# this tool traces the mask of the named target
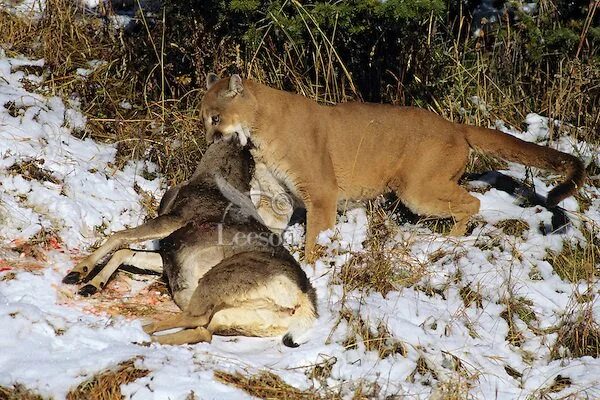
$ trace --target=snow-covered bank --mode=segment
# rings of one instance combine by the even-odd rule
[[[43,68],[43,60],[34,61],[4,57],[0,49],[0,181],[3,189],[0,193],[0,209],[5,220],[0,227],[0,238],[7,240],[26,240],[44,230],[55,232],[69,248],[92,244],[98,237],[95,230],[100,229],[104,235],[127,226],[134,226],[143,221],[144,213],[141,196],[134,190],[134,185],[154,196],[160,197],[160,180],[148,181],[141,176],[143,171],[155,172],[155,166],[148,162],[132,161],[122,170],[113,167],[117,146],[97,143],[89,139],[79,139],[72,135],[84,130],[85,118],[76,108],[77,100],[71,100],[69,105],[58,97],[39,94],[43,88],[37,92],[29,91],[24,87],[43,84],[41,75],[22,72],[23,67]]]

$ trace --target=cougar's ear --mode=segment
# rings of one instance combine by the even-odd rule
[[[206,77],[206,86],[208,90],[220,79],[219,76],[211,72]]]
[[[229,91],[235,94],[239,94],[243,92],[244,88],[242,83],[242,79],[239,74],[235,74],[230,77],[229,84]]]

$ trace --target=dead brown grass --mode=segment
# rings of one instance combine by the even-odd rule
[[[523,128],[524,116],[533,111],[556,120],[571,123],[558,126],[549,123],[551,141],[556,140],[558,136],[567,133],[580,140],[585,140],[592,143],[600,143],[600,137],[598,129],[600,125],[600,112],[597,107],[600,89],[596,83],[600,78],[600,66],[597,59],[590,58],[584,61],[578,58],[565,57],[560,63],[558,73],[550,76],[543,69],[531,70],[531,66],[523,61],[518,30],[509,29],[506,36],[496,36],[492,51],[484,46],[475,46],[475,50],[465,51],[473,48],[472,38],[467,35],[456,39],[453,48],[444,55],[449,59],[443,79],[449,83],[448,89],[441,98],[432,99],[432,108],[440,114],[452,120],[483,126],[493,126],[496,120],[500,119],[517,128]],[[498,168],[503,164],[486,156],[479,155],[471,160],[468,170],[476,172]],[[533,97],[526,101],[522,101],[524,96]],[[539,83],[527,86],[527,81]],[[510,73],[506,66],[510,64]],[[574,125],[580,129],[573,129]]]
[[[507,322],[509,329],[505,339],[511,344],[518,347],[522,345],[525,339],[523,332],[517,327],[516,319],[518,319],[525,323],[528,327],[535,330],[536,329],[532,324],[538,319],[531,307],[531,301],[521,297],[512,297],[512,296],[504,302],[506,309],[499,315]]]
[[[36,180],[42,182],[50,182],[54,184],[58,184],[59,183],[58,179],[54,178],[49,172],[41,167],[39,160],[29,160],[19,163],[15,164],[7,170],[16,174],[20,174],[24,179],[29,180]]]
[[[566,357],[575,358],[586,356],[590,356],[596,358],[600,357],[600,324],[595,319],[592,306],[588,304],[581,309],[575,309],[565,316],[558,330],[558,336],[551,350],[550,356],[552,360]]]
[[[598,277],[598,266],[600,262],[600,242],[593,232],[584,229],[583,232],[587,243],[583,244],[576,244],[565,241],[561,252],[557,253],[556,252],[550,253],[546,259],[553,267],[554,271],[559,275],[561,279],[571,282],[588,281],[592,282]]]
[[[284,36],[293,37],[286,30],[286,26],[272,21],[264,29],[264,39],[246,60],[243,66],[249,77],[276,87],[281,88],[292,86],[295,91],[322,103],[328,104],[337,103],[361,98],[352,76],[348,70],[344,61],[340,57],[334,45],[336,40],[335,33],[330,36],[323,31],[319,24],[301,2],[293,1],[291,3],[310,35],[312,46],[303,46],[298,43],[290,42],[283,53],[273,52],[269,45],[270,37],[275,31],[280,30]]]
[[[571,387],[572,383],[571,379],[567,376],[557,375],[552,383],[542,388],[536,392],[534,398],[546,400],[547,399],[554,399],[558,397],[552,395],[560,392],[566,388]],[[578,398],[577,395],[573,396],[574,395],[566,397],[560,397],[568,399],[574,398],[572,399]],[[581,398],[588,398],[585,396]]]
[[[278,376],[271,372],[263,371],[255,375],[244,375],[239,372],[231,373],[223,371],[215,371],[214,375],[217,380],[221,382],[238,388],[252,396],[264,399],[277,399],[298,400],[321,399],[326,398],[331,399],[340,398],[342,397],[324,397],[314,390],[300,390],[286,383]]]
[[[120,364],[116,369],[110,370],[97,374],[81,384],[76,388],[70,391],[67,395],[67,400],[118,400],[122,399],[120,388],[121,384],[126,384],[134,381],[147,375],[149,371],[138,369],[134,367],[134,359]]]
[[[223,371],[215,371],[214,375],[217,380],[221,382],[238,388],[250,395],[258,398],[278,400],[282,399],[289,400],[340,400],[343,398],[350,398],[354,400],[361,400],[381,398],[381,389],[379,385],[361,380],[351,382],[347,382],[330,389],[325,381],[322,388],[318,390],[314,389],[302,390],[296,388],[284,382],[280,377],[273,373],[268,371],[263,371],[253,375],[246,375],[239,372],[231,373]],[[341,395],[342,385],[351,389],[351,396],[345,396]]]
[[[3,46],[10,57],[22,55],[33,58],[44,58],[49,75],[43,85],[52,93],[67,98],[77,98],[82,112],[88,118],[85,131],[76,133],[80,138],[90,137],[98,141],[117,144],[117,168],[134,159],[146,159],[156,162],[171,183],[179,182],[190,176],[195,168],[205,146],[201,124],[197,116],[199,93],[195,91],[176,99],[165,98],[164,93],[147,86],[146,77],[133,68],[131,60],[137,56],[136,52],[144,50],[125,44],[124,33],[113,28],[105,17],[111,10],[101,9],[96,14],[83,12],[78,3],[70,0],[47,0],[45,12],[39,20],[24,18],[0,11],[0,29],[3,33]],[[101,60],[101,64],[85,77],[77,73],[78,68],[91,69],[88,61]],[[157,54],[153,60],[156,68],[161,62]],[[145,50],[153,53],[152,49]]]
[[[525,221],[518,219],[507,219],[498,222],[494,225],[501,229],[504,233],[508,235],[522,237],[523,233],[529,230],[529,225]]]
[[[469,388],[471,387],[471,383],[462,379],[457,379],[455,380],[450,380],[444,381],[438,384],[436,390],[436,394],[440,400],[464,400],[472,399],[476,398],[469,394]]]
[[[471,286],[464,286],[459,290],[459,294],[464,303],[465,307],[470,307],[472,303],[478,308],[483,308],[483,296],[477,291],[471,288]]]
[[[15,384],[13,387],[9,388],[8,387],[0,386],[0,400],[44,400],[44,398],[20,384]]]
[[[358,347],[359,342],[364,346],[366,351],[376,351],[381,359],[396,355],[396,354],[406,358],[407,352],[406,347],[402,341],[394,337],[389,331],[386,325],[382,321],[378,324],[376,330],[371,329],[369,325],[361,316],[354,313],[347,309],[343,309],[340,316],[347,321],[350,327],[351,333],[346,339],[343,344],[346,349],[350,349]]]
[[[444,356],[447,358],[449,366],[455,373],[454,379],[449,379],[441,380],[430,362],[424,354],[418,359],[415,368],[406,380],[412,383],[419,382],[425,385],[432,386],[433,390],[430,397],[443,400],[460,400],[473,398],[468,392],[477,382],[478,373],[469,371],[465,366],[463,361],[458,357],[444,351]]]
[[[429,366],[427,360],[423,357],[418,358],[417,360],[415,368],[408,377],[407,381],[414,383],[420,380],[429,385],[431,384],[430,380],[432,379],[437,381],[438,377],[435,371]]]
[[[354,254],[352,260],[343,266],[336,278],[343,284],[346,291],[360,290],[366,293],[373,291],[378,292],[384,295],[401,287],[408,287],[414,285],[423,277],[427,269],[425,264],[417,262],[411,255],[409,248],[399,243],[391,242],[397,232],[397,226],[390,218],[387,212],[377,206],[371,206],[369,213],[369,230],[364,245],[365,251]]]

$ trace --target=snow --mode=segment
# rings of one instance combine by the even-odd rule
[[[8,0],[0,3],[0,5],[4,11],[17,15],[24,16],[31,18],[36,18],[40,17],[45,7],[45,0],[28,0],[12,1]]]
[[[94,231],[99,229],[105,234],[138,224],[143,221],[143,209],[140,196],[134,190],[134,182],[143,190],[155,195],[160,195],[160,182],[147,180],[140,176],[142,171],[156,168],[149,163],[141,161],[129,162],[122,171],[112,166],[116,153],[116,146],[96,143],[89,139],[79,139],[72,135],[85,129],[85,118],[79,111],[68,106],[58,97],[29,92],[23,87],[24,81],[39,82],[39,75],[27,75],[17,69],[24,66],[43,67],[43,60],[30,61],[5,57],[0,60],[0,168],[0,182],[4,190],[0,194],[0,209],[3,216],[14,215],[15,219],[0,225],[0,237],[12,240],[27,240],[44,229],[57,232],[66,245],[75,247],[92,243],[98,239]],[[17,167],[25,163],[33,164],[51,178],[45,181],[29,180],[10,171],[10,167]]]
[[[66,102],[45,92],[41,75],[44,61],[9,58],[0,52],[0,241],[3,246],[0,284],[0,386],[20,383],[44,396],[63,400],[68,392],[94,374],[133,358],[137,367],[149,370],[150,374],[120,388],[126,399],[185,399],[191,392],[204,399],[231,399],[248,398],[242,391],[214,380],[214,370],[251,374],[268,369],[299,389],[321,388],[323,382],[349,398],[362,382],[376,383],[374,397],[381,398],[394,395],[425,399],[441,394],[444,383],[469,381],[464,387],[472,398],[526,399],[551,384],[559,374],[573,382],[556,395],[583,393],[593,399],[600,395],[600,361],[589,357],[550,360],[550,351],[558,335],[543,330],[557,325],[571,311],[590,306],[596,319],[600,320],[597,283],[571,283],[561,279],[546,260],[548,251],[560,251],[565,242],[585,242],[584,227],[597,235],[600,218],[600,190],[587,184],[582,190],[592,205],[581,213],[575,200],[568,199],[561,203],[575,223],[566,233],[543,236],[537,226],[550,224],[551,213],[540,206],[525,207],[505,193],[478,183],[471,186],[482,205],[477,226],[469,236],[454,239],[433,232],[424,225],[389,224],[393,232],[386,245],[400,268],[423,268],[425,272],[416,285],[401,286],[386,294],[347,289],[339,282],[341,267],[355,262],[357,268],[370,268],[360,256],[371,251],[367,244],[370,216],[364,208],[353,209],[340,216],[335,229],[321,234],[317,242],[325,247],[324,255],[313,266],[302,265],[318,293],[319,319],[300,347],[292,349],[283,346],[280,338],[215,337],[212,342],[186,346],[145,345],[149,338],[140,328],[145,320],[94,312],[87,307],[93,300],[77,296],[75,287],[61,284],[61,279],[74,264],[77,255],[112,232],[144,221],[145,213],[136,185],[159,200],[163,181],[143,179],[142,171],[156,172],[156,166],[144,161],[130,161],[121,169],[115,167],[116,147],[78,138],[85,130],[85,119],[74,102]],[[349,346],[346,339],[356,336],[356,320],[358,316],[373,333],[383,325],[394,339],[401,342],[407,354],[392,353],[382,358],[358,339],[355,346]],[[14,244],[33,239],[42,232],[52,232],[62,243],[56,250],[48,249],[36,268],[18,268],[28,260],[15,253]],[[520,347],[506,341],[509,325],[501,316],[510,298],[524,299],[536,315],[531,328],[515,316],[514,322],[523,335]],[[529,113],[525,132],[498,123],[498,128],[528,141],[549,142],[548,118]],[[563,136],[549,145],[577,154],[587,162],[598,158],[598,147]],[[509,236],[493,225],[505,219],[522,219],[528,226],[521,236]],[[286,242],[298,258],[305,228],[295,224],[285,232]],[[465,304],[459,291],[467,286],[481,295],[481,304]],[[332,373],[322,381],[309,376],[313,367],[328,364]],[[522,179],[526,168],[511,163],[503,173]],[[21,167],[31,162],[48,177],[27,176]],[[532,179],[537,191],[545,194],[550,187],[541,174]],[[21,66],[37,66],[41,74],[25,74]],[[593,300],[580,304],[581,295],[592,289]],[[431,372],[415,372],[420,359]],[[507,366],[523,375],[519,379],[508,374]],[[39,85],[35,91],[25,81]]]

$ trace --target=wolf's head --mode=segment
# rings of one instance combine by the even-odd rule
[[[247,145],[251,132],[250,127],[253,126],[256,109],[256,99],[244,86],[242,78],[238,75],[233,75],[229,78],[220,79],[216,74],[209,73],[206,80],[207,92],[202,100],[201,111],[206,133],[207,143],[236,140],[243,146]]]

